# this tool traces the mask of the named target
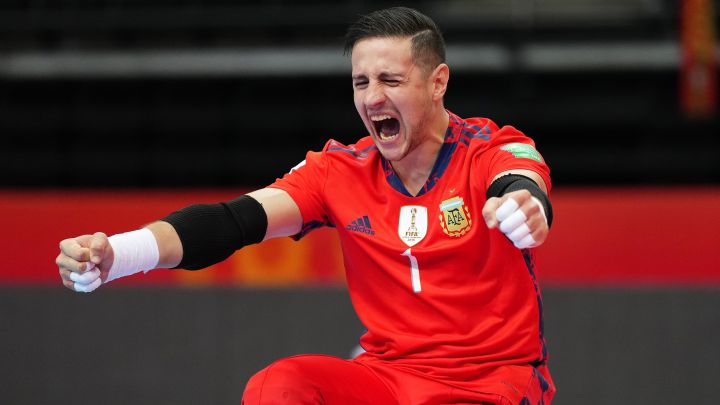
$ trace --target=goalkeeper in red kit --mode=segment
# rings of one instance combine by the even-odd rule
[[[360,319],[368,329],[359,342],[366,352],[351,360],[322,355],[303,355],[277,360],[249,380],[241,403],[250,404],[549,404],[556,391],[547,367],[542,301],[536,277],[532,249],[546,240],[552,221],[549,170],[533,141],[511,126],[500,127],[488,118],[462,118],[446,109],[443,102],[450,75],[442,34],[431,19],[413,9],[397,7],[366,14],[348,28],[345,50],[350,53],[355,106],[369,133],[350,146],[330,140],[320,152],[309,152],[303,161],[274,183],[225,203],[192,205],[136,231],[110,236],[98,233],[63,240],[57,262],[64,285],[74,291],[89,292],[112,279],[156,268],[201,269],[223,260],[243,246],[282,236],[301,237],[316,227],[328,226],[336,228],[342,247],[350,297]]]

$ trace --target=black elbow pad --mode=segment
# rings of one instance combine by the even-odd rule
[[[174,212],[161,220],[172,225],[180,237],[183,249],[183,258],[176,268],[194,270],[201,269],[222,261],[244,246],[260,242],[264,239],[267,229],[267,217],[263,207],[258,201],[251,197],[245,195],[231,201],[214,204],[195,204]]]

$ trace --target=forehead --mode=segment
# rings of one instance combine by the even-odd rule
[[[352,65],[353,75],[362,73],[370,75],[373,71],[394,70],[410,67],[413,63],[411,49],[411,37],[373,37],[358,41],[354,46],[352,50]]]

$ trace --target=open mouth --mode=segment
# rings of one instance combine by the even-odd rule
[[[379,115],[377,116],[372,116],[371,120],[377,133],[382,141],[386,141],[391,140],[397,136],[400,128],[398,120],[387,115]]]

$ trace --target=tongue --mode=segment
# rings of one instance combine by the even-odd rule
[[[380,128],[382,133],[387,136],[391,136],[396,135],[399,131],[399,120],[393,118],[387,119],[382,121],[381,128]]]

